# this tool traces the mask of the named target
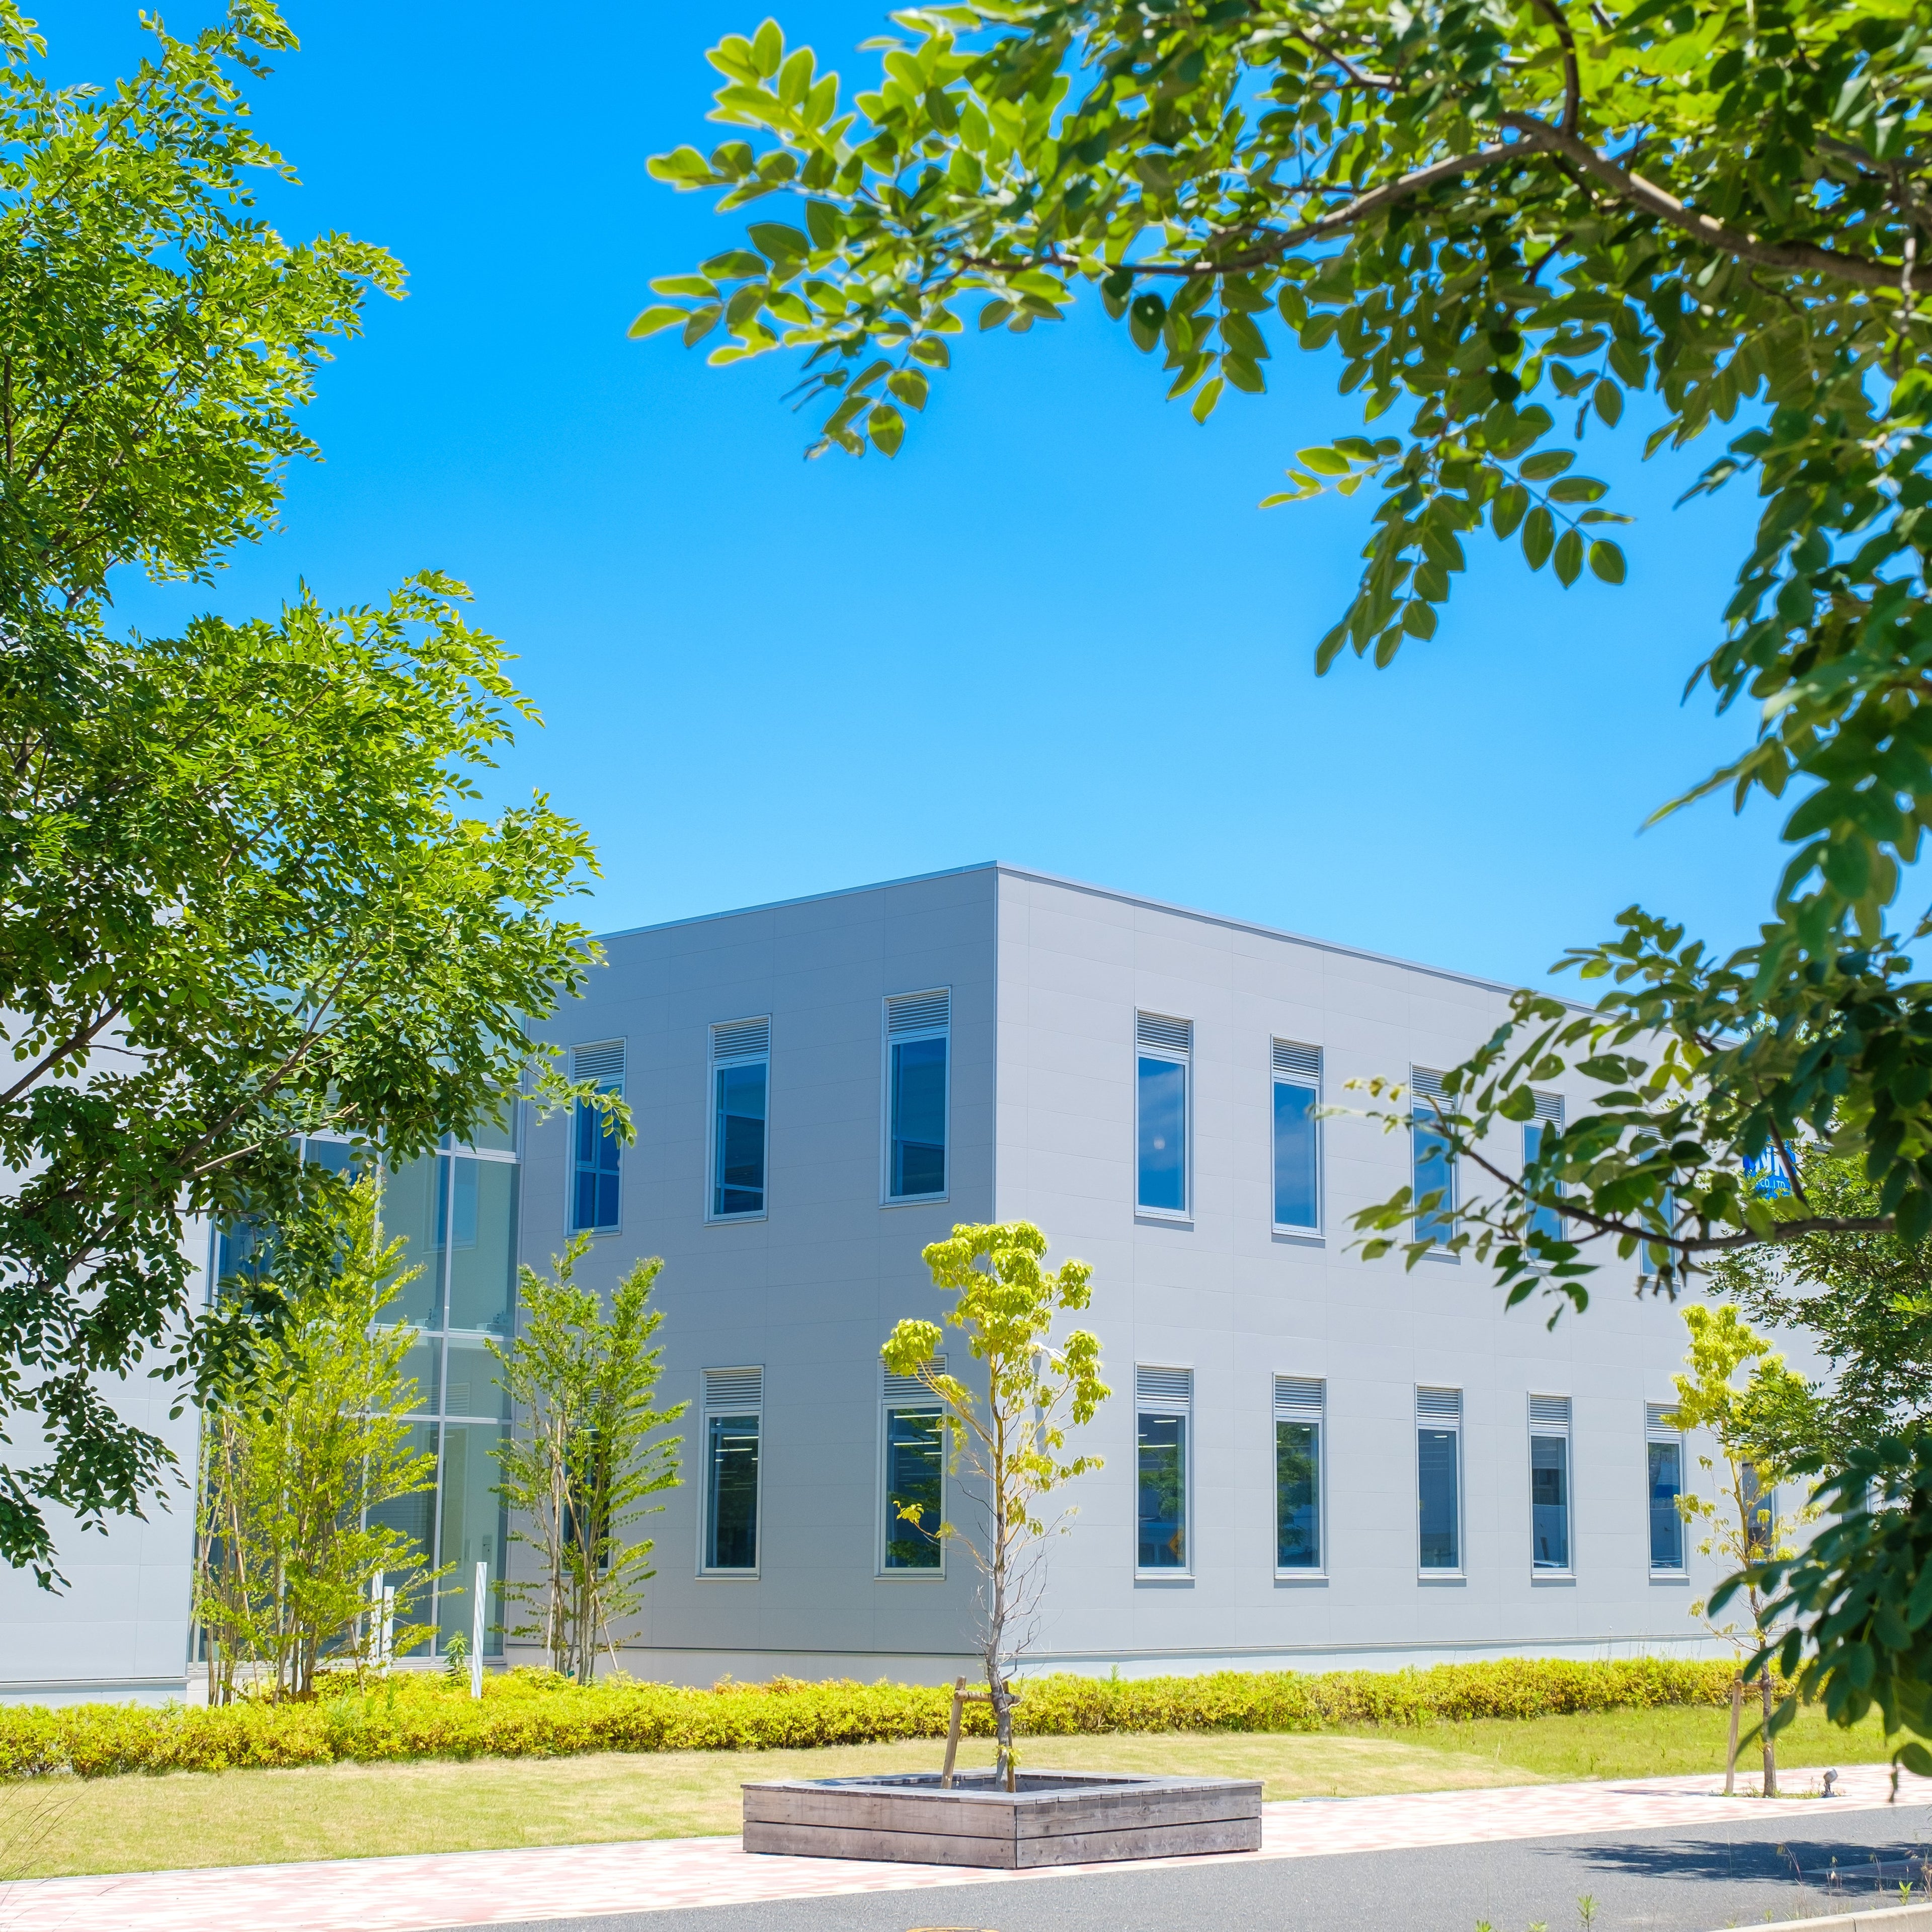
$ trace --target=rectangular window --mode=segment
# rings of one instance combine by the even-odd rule
[[[1681,1574],[1685,1570],[1684,1525],[1678,1504],[1684,1490],[1683,1445],[1675,1410],[1668,1405],[1646,1405],[1646,1442],[1650,1568],[1653,1572]]]
[[[1754,1563],[1768,1561],[1777,1542],[1777,1488],[1762,1485],[1757,1468],[1747,1462],[1740,1466],[1741,1490],[1747,1514],[1747,1548],[1749,1561]]]
[[[1567,1572],[1570,1570],[1570,1462],[1572,1406],[1569,1398],[1532,1395],[1528,1399],[1531,1499],[1533,1568],[1540,1570]]]
[[[1184,1573],[1190,1565],[1186,1536],[1189,1421],[1191,1413],[1192,1371],[1186,1369],[1136,1367],[1138,1485],[1137,1568],[1144,1572]]]
[[[1434,1102],[1443,1096],[1440,1074],[1417,1067],[1412,1072],[1414,1227],[1416,1240],[1445,1247],[1454,1234],[1456,1176],[1450,1143],[1435,1124],[1438,1118]]]
[[[939,1532],[943,1519],[945,1439],[943,1412],[918,1377],[884,1372],[884,1472],[880,1567],[884,1574],[938,1574],[942,1570],[944,1548]],[[935,1355],[928,1365],[934,1375],[946,1373],[945,1358]]]
[[[1419,1567],[1424,1573],[1456,1573],[1461,1570],[1460,1508],[1462,1396],[1459,1390],[1419,1388],[1417,1392]]]
[[[1274,1088],[1274,1221],[1277,1228],[1312,1232],[1320,1228],[1318,1119],[1322,1064],[1321,1048],[1276,1040],[1272,1044]]]
[[[761,1429],[762,1369],[707,1369],[703,1372],[705,1471],[703,1570],[714,1573],[749,1573],[758,1568],[759,1462]]]
[[[1561,1133],[1564,1124],[1564,1100],[1561,1096],[1534,1091],[1534,1117],[1523,1126],[1525,1169],[1539,1156],[1547,1132]],[[1564,1240],[1564,1218],[1558,1209],[1541,1204],[1532,1210],[1529,1222],[1531,1230],[1552,1242]]]
[[[894,1201],[944,1196],[947,1190],[947,1133],[950,1048],[950,992],[944,990],[889,998],[885,1003],[887,1096],[886,1196]]]
[[[1276,1376],[1274,1386],[1276,1508],[1276,1568],[1282,1571],[1313,1572],[1322,1568],[1322,1443],[1325,1385],[1322,1380]]]
[[[1137,1167],[1136,1204],[1141,1210],[1183,1216],[1187,1208],[1186,1140],[1192,1022],[1144,1013],[1137,1016],[1136,1063]]]
[[[716,1219],[762,1214],[766,1211],[770,1024],[768,1018],[715,1024],[710,1028],[713,1117],[711,1216]]]
[[[576,1110],[574,1126],[571,1232],[615,1232],[620,1226],[621,1143],[614,1133],[606,1132],[607,1116],[580,1102]],[[571,1052],[574,1078],[595,1081],[598,1093],[622,1093],[626,1046],[620,1041],[576,1046]]]

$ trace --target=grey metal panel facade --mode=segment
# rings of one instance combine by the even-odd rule
[[[1108,1467],[1078,1486],[1078,1518],[1054,1549],[1040,1659],[1134,1671],[1233,1664],[1398,1663],[1516,1652],[1581,1654],[1708,1647],[1688,1607],[1710,1580],[1694,1556],[1684,1580],[1653,1581],[1648,1560],[1644,1404],[1670,1400],[1684,1330],[1670,1305],[1635,1298],[1634,1269],[1597,1276],[1591,1312],[1548,1330],[1535,1306],[1508,1312],[1472,1262],[1364,1263],[1348,1252],[1348,1212],[1409,1178],[1409,1138],[1356,1118],[1325,1121],[1319,1237],[1276,1234],[1270,1208],[1271,1039],[1321,1046],[1327,1101],[1345,1102],[1348,1079],[1459,1062],[1503,1016],[1504,988],[1017,870],[991,866],[617,935],[586,998],[554,1022],[562,1043],[622,1037],[638,1142],[626,1156],[623,1229],[599,1240],[581,1278],[605,1286],[636,1256],[662,1254],[668,1394],[694,1402],[704,1366],[764,1368],[761,1568],[755,1580],[698,1576],[699,1468],[693,1412],[684,1484],[656,1522],[658,1569],[631,1666],[658,1676],[950,1672],[970,1641],[972,1586],[958,1559],[944,1581],[875,1574],[881,1496],[878,1346],[898,1316],[938,1312],[918,1251],[955,1222],[1027,1217],[1095,1268],[1094,1327],[1115,1392],[1089,1432]],[[886,995],[945,985],[952,988],[950,1198],[943,1204],[881,1206],[882,1004]],[[772,1027],[769,1215],[742,1226],[706,1224],[708,1026],[769,1012]],[[1135,1363],[1191,1368],[1194,1390],[1188,1574],[1136,1574]],[[1135,1211],[1134,1017],[1142,1010],[1193,1022],[1190,1214],[1178,1222]],[[1274,1562],[1273,1376],[1321,1377],[1326,1386],[1324,1574],[1280,1576]],[[1416,1385],[1462,1390],[1463,1574],[1452,1582],[1418,1574]],[[1571,1397],[1571,1575],[1539,1577],[1531,1568],[1527,1402],[1531,1394]],[[563,1245],[568,1132],[555,1120],[529,1136],[522,1226],[525,1258],[536,1264]]]
[[[651,1523],[658,1572],[635,1640],[652,1647],[652,1671],[690,1677],[863,1667],[945,1676],[969,1639],[973,1586],[956,1562],[943,1577],[878,1576],[881,1412],[879,1347],[898,1318],[940,1311],[919,1250],[959,1221],[988,1219],[992,1200],[995,874],[980,870],[619,935],[605,941],[609,964],[550,1030],[562,1044],[622,1038],[637,1142],[624,1156],[622,1230],[598,1238],[578,1279],[606,1289],[637,1257],[661,1255],[665,1396],[694,1404],[684,1427],[686,1480]],[[942,987],[952,992],[948,1198],[898,1207],[881,1204],[884,1003],[887,996]],[[756,1365],[764,1369],[760,1569],[756,1578],[699,1575],[700,1472],[696,1421],[703,1369]],[[766,1015],[771,1022],[767,1214],[736,1224],[706,1222],[709,1028],[716,1022]],[[554,1118],[528,1132],[522,1226],[524,1259],[542,1268],[566,1243],[568,1124]]]

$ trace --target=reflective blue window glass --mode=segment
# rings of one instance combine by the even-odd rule
[[[1568,1570],[1570,1564],[1567,1437],[1533,1435],[1530,1442],[1532,1520],[1532,1562],[1534,1568]]]
[[[1449,1142],[1432,1124],[1436,1118],[1432,1109],[1424,1105],[1413,1112],[1413,1198],[1418,1209],[1414,1219],[1415,1238],[1436,1245],[1446,1245],[1453,1234],[1455,1202],[1455,1170]],[[1437,1197],[1426,1208],[1422,1204],[1432,1196]]]
[[[938,1533],[941,1522],[944,1449],[943,1420],[939,1412],[931,1409],[890,1409],[886,1413],[886,1478],[884,1563],[887,1570],[938,1570],[944,1552]]]
[[[605,1132],[606,1116],[593,1108],[580,1102],[576,1112],[574,1142],[572,1232],[616,1232],[620,1224],[621,1144],[614,1133]],[[616,1082],[602,1084],[599,1091],[617,1091]]]
[[[764,1212],[765,1204],[766,1148],[766,1066],[762,1062],[722,1065],[715,1070],[715,1138],[713,1155],[713,1214],[716,1217]]]
[[[1651,1440],[1647,1444],[1651,1568],[1656,1570],[1676,1570],[1684,1569],[1684,1525],[1677,1503],[1682,1490],[1682,1448],[1680,1442]]]
[[[1274,1084],[1274,1222],[1278,1226],[1313,1228],[1319,1226],[1318,1198],[1316,1094],[1313,1088],[1279,1081]]]
[[[760,1417],[755,1414],[708,1417],[706,1568],[723,1570],[749,1570],[757,1568]]]
[[[892,1042],[890,1051],[889,1193],[894,1199],[941,1194],[946,1190],[946,1096],[948,1039],[943,1036]]]
[[[1530,1218],[1530,1228],[1553,1241],[1564,1239],[1563,1218],[1560,1212],[1551,1206],[1538,1206],[1532,1210]],[[1544,1135],[1551,1124],[1538,1120],[1524,1125],[1524,1159],[1526,1168],[1539,1156]]]
[[[1137,1059],[1138,1167],[1137,1204],[1142,1208],[1180,1214],[1186,1210],[1186,1132],[1187,1068],[1184,1062],[1142,1055]]]
[[[1276,1420],[1277,1568],[1318,1569],[1321,1562],[1319,1508],[1320,1486],[1320,1431],[1318,1424]]]
[[[1418,1429],[1418,1492],[1420,1568],[1454,1571],[1460,1568],[1458,1430],[1425,1426]]]
[[[1186,1511],[1186,1419],[1183,1417],[1142,1413],[1138,1418],[1138,1521],[1137,1564],[1142,1570],[1185,1570],[1187,1561]]]

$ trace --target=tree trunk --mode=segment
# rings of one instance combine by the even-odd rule
[[[1731,1690],[1729,1736],[1724,1790],[1724,1796],[1734,1795],[1736,1763],[1739,1745],[1740,1715],[1743,1692],[1742,1676],[1734,1678]]]
[[[1774,1741],[1772,1729],[1773,1694],[1768,1669],[1760,1678],[1762,1713],[1762,1796],[1766,1798],[1778,1797]]]

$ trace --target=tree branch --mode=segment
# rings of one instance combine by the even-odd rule
[[[1564,59],[1565,102],[1559,130],[1564,135],[1575,136],[1580,113],[1580,76],[1574,36],[1556,0],[1534,0],[1537,10],[1552,24],[1562,44]]]
[[[1506,112],[1499,122],[1531,147],[1563,156],[1628,203],[1644,209],[1712,248],[1761,266],[1795,272],[1826,275],[1869,286],[1890,289],[1898,284],[1900,271],[1893,265],[1803,243],[1769,243],[1758,239],[1689,208],[1676,197],[1598,152],[1590,143],[1534,116]]]

